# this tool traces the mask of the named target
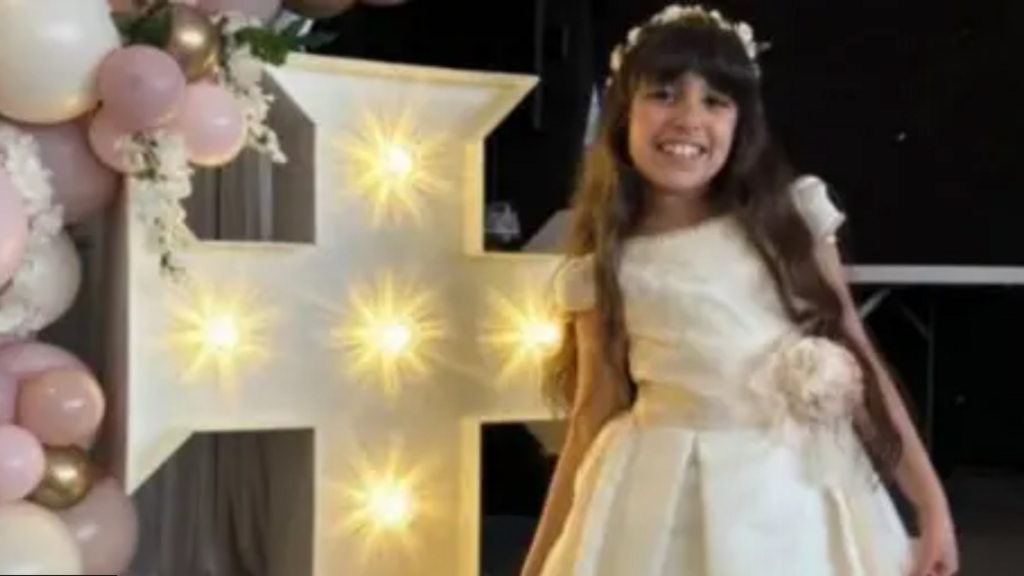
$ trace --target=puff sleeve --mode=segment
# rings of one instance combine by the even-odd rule
[[[805,175],[797,179],[792,185],[790,190],[794,204],[806,223],[812,234],[818,240],[834,241],[836,233],[845,221],[846,215],[837,208],[830,198],[826,184],[818,177],[811,175]]]
[[[554,301],[560,311],[571,313],[582,312],[592,308],[596,302],[596,292],[594,278],[594,266],[592,256],[569,257],[559,268],[554,278]]]

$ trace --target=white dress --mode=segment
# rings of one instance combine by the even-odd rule
[[[628,241],[619,275],[624,297],[631,374],[638,385],[638,399],[632,410],[610,422],[596,439],[577,475],[573,508],[546,564],[542,576],[903,576],[911,555],[907,533],[884,487],[876,481],[845,417],[830,429],[801,424],[801,408],[825,410],[851,380],[845,351],[824,341],[802,338],[786,316],[765,268],[732,218],[725,216],[684,230]],[[794,198],[812,233],[821,239],[831,236],[843,219],[818,180],[812,178],[793,188]],[[568,310],[580,311],[594,305],[591,261],[585,257],[571,260],[558,277],[558,302]],[[817,391],[822,402],[801,404],[791,398],[810,398]]]

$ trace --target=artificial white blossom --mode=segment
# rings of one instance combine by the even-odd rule
[[[186,212],[180,202],[192,194],[192,170],[182,135],[167,131],[157,131],[152,133],[137,135],[124,145],[129,158],[143,158],[142,168],[133,170],[127,177],[126,192],[134,198],[135,216],[146,226],[146,246],[160,255],[162,272],[174,279],[180,280],[184,271],[179,260],[178,252],[188,249],[194,241],[194,237],[186,222]]]
[[[265,92],[262,87],[264,63],[253,55],[249,46],[238,41],[237,33],[245,28],[265,26],[260,20],[235,13],[225,13],[217,17],[224,30],[224,56],[218,76],[220,80],[235,96],[242,106],[247,126],[247,146],[267,156],[275,163],[282,163],[286,161],[286,157],[281,149],[277,135],[267,124],[267,118],[274,100],[273,96]]]
[[[750,388],[762,403],[770,427],[782,441],[791,445],[803,454],[804,467],[809,480],[820,484],[833,484],[870,478],[870,470],[865,471],[866,457],[855,434],[853,424],[854,413],[863,403],[863,375],[856,359],[846,348],[826,338],[797,335],[783,340],[766,358],[751,377]]]
[[[849,351],[825,338],[810,338],[803,338],[781,351],[776,363],[774,377],[778,391],[783,397],[792,416],[799,421],[811,425],[834,425],[852,417],[853,410],[861,401],[863,392],[862,377],[858,363]]]
[[[29,236],[20,265],[11,281],[0,290],[0,334],[19,337],[27,336],[41,328],[43,313],[31,300],[27,291],[19,288],[32,283],[32,277],[36,271],[41,252],[61,233],[64,224],[62,207],[56,204],[49,170],[44,167],[40,158],[38,143],[33,137],[8,124],[0,124],[0,164],[9,175],[12,183],[21,195],[29,222]]]

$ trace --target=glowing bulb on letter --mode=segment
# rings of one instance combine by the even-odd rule
[[[385,352],[391,355],[397,355],[406,349],[412,341],[412,331],[409,326],[397,323],[385,326],[381,329],[379,337],[379,345]]]
[[[173,322],[167,333],[169,349],[182,363],[183,382],[195,382],[213,378],[226,388],[232,388],[241,383],[238,377],[242,369],[253,369],[267,359],[271,351],[267,339],[274,316],[273,310],[261,301],[260,295],[249,286],[214,286],[201,282],[170,303]]]
[[[339,137],[337,145],[353,178],[352,186],[345,188],[367,198],[372,208],[372,219],[375,226],[386,222],[397,223],[409,216],[414,223],[421,223],[429,207],[425,202],[427,196],[445,194],[451,189],[450,184],[443,175],[447,173],[447,165],[438,161],[448,155],[448,137],[433,134],[433,130],[422,132],[416,125],[417,114],[410,107],[384,114],[367,114],[361,125]]]
[[[205,330],[207,345],[212,349],[220,351],[230,351],[238,348],[240,337],[237,323],[231,316],[225,315],[219,315],[209,319]]]
[[[522,335],[524,343],[528,346],[536,348],[549,348],[553,347],[559,343],[561,339],[561,328],[553,322],[547,321],[535,321],[524,326]]]
[[[404,180],[413,172],[414,166],[414,160],[412,152],[406,147],[398,144],[391,144],[385,147],[383,154],[383,162],[386,170],[399,180]]]
[[[373,486],[369,492],[366,504],[367,514],[380,527],[392,530],[403,529],[410,525],[414,516],[412,497],[408,488],[394,481],[382,481],[379,485]]]

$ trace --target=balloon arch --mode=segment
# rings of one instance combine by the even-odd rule
[[[163,271],[172,279],[182,275],[175,253],[191,240],[180,202],[191,193],[192,169],[228,165],[247,146],[278,162],[287,161],[265,119],[273,100],[261,90],[262,66],[283,64],[289,52],[308,46],[307,19],[334,17],[355,6],[356,0],[109,0],[35,0],[0,3],[0,574],[120,574],[128,568],[135,551],[138,525],[135,510],[120,484],[94,461],[91,451],[108,410],[102,388],[92,371],[72,353],[36,339],[36,335],[62,317],[73,304],[81,285],[81,263],[65,226],[81,223],[105,208],[120,193],[147,198],[137,215],[148,227],[151,245]],[[398,5],[404,0],[362,0],[366,5]]]

